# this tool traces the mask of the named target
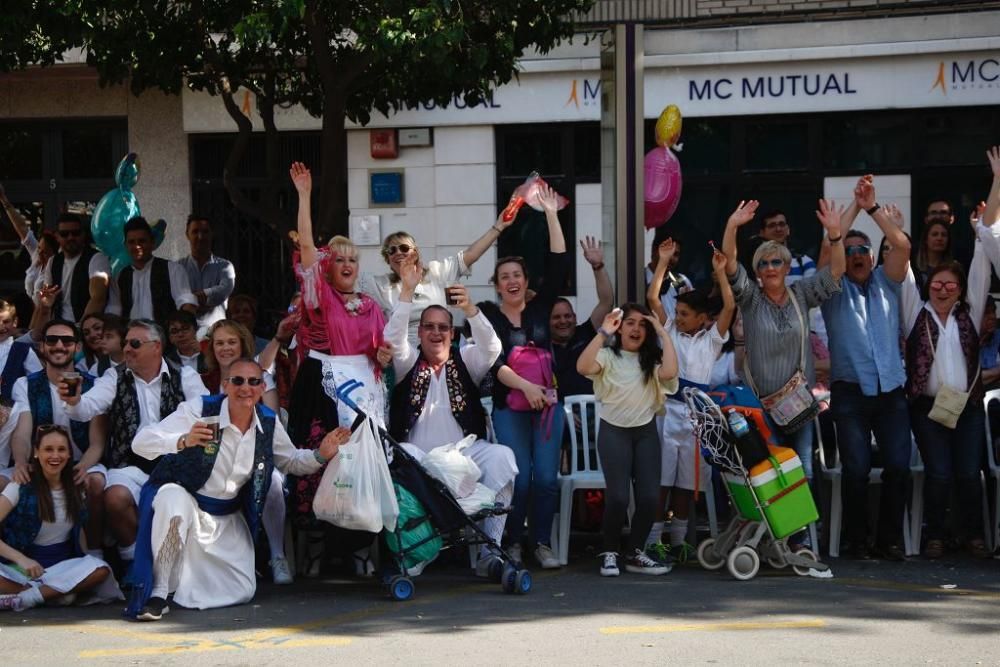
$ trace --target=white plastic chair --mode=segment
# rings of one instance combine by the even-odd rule
[[[593,394],[565,396],[564,407],[566,418],[566,424],[570,437],[570,474],[560,476],[560,508],[557,516],[558,526],[558,534],[554,544],[555,550],[562,565],[568,564],[569,539],[573,497],[576,490],[605,488],[605,481],[596,446],[600,420],[600,405]],[[580,435],[579,439],[575,425],[577,414],[580,420]]]
[[[987,392],[984,398],[985,424],[985,443],[989,473],[995,483],[995,494],[994,505],[992,513],[986,512],[989,521],[989,525],[985,535],[990,549],[996,549],[1000,544],[1000,500],[1000,464],[997,459],[996,450],[994,446],[994,437],[991,430],[989,411],[991,401],[1000,401],[1000,389],[994,389]]]
[[[843,471],[839,459],[839,450],[836,445],[833,449],[833,457],[832,464],[828,464],[818,418],[816,424],[822,477],[831,482],[831,497],[828,521],[830,535],[828,549],[830,557],[839,557],[842,520],[842,487]],[[913,479],[913,491],[909,507],[904,508],[903,527],[904,550],[907,556],[919,554],[919,538],[915,546],[913,540],[914,522],[911,517],[916,516],[917,530],[922,517],[923,468],[915,444],[911,444],[911,475]],[[882,469],[872,467],[869,476],[869,484],[881,484]]]
[[[487,439],[491,442],[496,443],[497,441],[492,420],[492,414],[493,404],[492,397],[488,396],[481,397],[481,402],[486,414]]]

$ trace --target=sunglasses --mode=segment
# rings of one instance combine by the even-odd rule
[[[82,235],[82,230],[77,229],[75,230],[58,230],[58,234],[61,238],[78,237]]]
[[[54,346],[60,343],[67,347],[75,345],[77,341],[75,336],[67,335],[45,335],[43,340],[46,345],[50,346]]]
[[[237,387],[243,386],[245,383],[252,387],[260,386],[263,382],[263,379],[259,377],[250,377],[248,378],[240,376],[232,376],[227,378],[227,382]]]
[[[937,291],[955,291],[959,287],[959,283],[955,281],[948,281],[934,280],[929,283],[930,288]]]
[[[140,349],[144,344],[153,343],[157,341],[144,341],[137,339],[130,339],[126,340],[124,344],[136,350]]]
[[[866,255],[871,253],[871,247],[868,245],[853,245],[845,248],[845,256],[850,257],[856,255]]]
[[[777,258],[773,258],[769,260],[761,260],[758,262],[756,267],[758,271],[761,271],[768,268],[777,269],[782,267],[785,263],[783,259]]]
[[[54,432],[60,433],[64,435],[68,435],[68,432],[66,428],[60,425],[54,424],[42,424],[36,427],[36,435],[41,436]]]
[[[446,333],[450,331],[452,327],[450,325],[442,323],[428,323],[424,324],[420,324],[419,328],[423,331],[430,333],[438,332],[439,333]]]
[[[413,250],[417,249],[415,247],[405,243],[400,243],[402,244],[386,246],[385,251],[386,256],[394,256],[397,252],[404,254],[406,254]]]

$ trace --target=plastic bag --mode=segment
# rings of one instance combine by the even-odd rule
[[[340,448],[338,455],[330,461],[325,470],[313,502],[313,509],[317,518],[346,529],[379,532],[384,528],[390,531],[395,530],[399,509],[383,449],[374,422],[369,418],[352,433],[350,440]]]
[[[398,498],[399,514],[396,530],[388,532],[385,536],[385,542],[389,550],[398,556],[402,551],[407,552],[403,559],[406,568],[411,568],[418,563],[431,560],[437,555],[444,544],[440,536],[434,536],[435,530],[424,506],[415,496],[399,484],[395,484],[395,490]]]
[[[462,450],[475,442],[477,436],[473,433],[457,443],[449,444],[433,449],[422,459],[421,464],[430,474],[445,484],[456,498],[463,498],[473,493],[476,489],[476,485],[481,476],[481,472],[477,465],[469,458],[462,454]]]
[[[482,509],[494,507],[495,503],[496,493],[481,483],[477,483],[473,492],[467,496],[458,499],[458,503],[464,512],[469,515],[474,514]]]

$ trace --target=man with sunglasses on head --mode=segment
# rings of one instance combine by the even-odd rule
[[[502,344],[490,322],[471,301],[464,285],[451,288],[457,306],[465,314],[471,335],[460,352],[453,347],[454,330],[451,312],[438,304],[424,307],[418,326],[419,347],[413,347],[408,339],[407,332],[416,288],[420,280],[420,273],[416,265],[401,265],[401,288],[399,300],[385,329],[385,340],[391,344],[396,381],[390,404],[390,434],[419,460],[434,448],[459,441],[473,433],[478,437],[473,444],[461,451],[479,467],[482,474],[479,481],[496,494],[495,501],[509,507],[513,493],[513,483],[518,471],[513,452],[508,447],[487,441],[487,419],[478,387],[502,352]],[[486,518],[484,530],[498,545],[502,538],[506,516]],[[484,544],[477,567],[477,575],[488,576],[491,550]]]
[[[293,475],[309,475],[318,472],[349,438],[350,429],[342,427],[328,433],[317,450],[295,448],[274,412],[259,402],[265,390],[262,367],[250,358],[241,358],[231,363],[228,376],[222,379],[223,395],[197,397],[181,403],[177,410],[157,424],[148,425],[138,433],[132,447],[135,453],[157,464],[141,495],[141,525],[133,578],[136,584],[125,615],[144,621],[156,621],[169,611],[166,599],[173,592],[175,601],[184,607],[206,609],[245,603],[255,595],[254,546],[274,468]],[[218,419],[213,430],[209,418]]]
[[[59,286],[52,312],[53,316],[72,322],[80,322],[86,314],[103,312],[107,303],[109,282],[111,273],[108,257],[96,250],[88,243],[87,232],[80,215],[69,213],[63,213],[58,217],[56,233],[60,248],[59,252],[50,259],[44,270],[44,282],[46,286]]]
[[[846,270],[841,279],[841,290],[821,305],[830,341],[831,365],[831,414],[837,430],[837,441],[843,472],[843,512],[845,531],[853,557],[869,559],[867,492],[871,467],[873,433],[882,458],[883,471],[875,545],[876,554],[891,560],[904,560],[902,528],[908,482],[911,444],[909,411],[905,391],[906,377],[900,349],[900,290],[909,268],[910,240],[877,202],[871,176],[864,176],[856,184],[854,201],[842,218],[841,229],[844,238]],[[891,249],[882,265],[876,267],[872,242],[866,234],[850,228],[861,209],[867,212],[881,229]],[[824,248],[820,263],[826,264],[828,249]]]
[[[134,555],[139,493],[156,463],[132,452],[132,442],[140,428],[157,422],[174,411],[181,402],[199,397],[208,393],[198,373],[190,368],[176,366],[163,358],[165,334],[159,325],[149,320],[134,320],[129,323],[124,345],[125,363],[108,369],[87,392],[71,392],[64,382],[59,388],[66,414],[73,420],[84,422],[106,414],[109,420],[109,435],[105,458],[108,471],[104,496],[106,517],[118,543],[119,554],[123,562],[130,563]]]
[[[74,357],[81,343],[81,333],[73,323],[65,320],[55,319],[45,324],[40,347],[46,368],[18,379],[13,390],[15,404],[11,418],[17,422],[11,438],[11,447],[15,464],[9,473],[0,472],[0,489],[10,480],[22,485],[30,483],[30,461],[33,437],[38,428],[54,425],[64,427],[70,436],[74,465],[74,481],[86,489],[88,516],[86,532],[90,555],[103,559],[101,548],[104,535],[103,517],[104,513],[103,498],[107,470],[101,462],[106,443],[108,420],[104,414],[85,422],[70,419],[63,407],[59,387],[67,373],[75,373],[84,391],[89,390],[95,380],[90,374],[76,372]]]

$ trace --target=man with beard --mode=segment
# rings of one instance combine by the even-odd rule
[[[906,377],[900,350],[900,288],[909,268],[910,240],[876,201],[871,175],[860,178],[854,192],[855,200],[841,221],[847,267],[841,279],[841,291],[823,303],[822,310],[829,334],[831,358],[831,413],[837,429],[837,444],[843,469],[843,516],[850,549],[856,558],[868,559],[867,489],[871,467],[872,433],[881,454],[883,469],[875,550],[886,559],[903,560],[902,533],[911,446],[909,413],[905,392]],[[876,268],[871,240],[862,232],[850,229],[857,214],[863,208],[882,230],[891,249],[884,263]]]
[[[53,315],[67,321],[80,322],[86,314],[102,312],[106,306],[111,269],[107,256],[91,247],[87,242],[87,232],[79,215],[70,213],[62,213],[57,222],[57,233],[60,251],[49,260],[44,270],[44,284],[60,288],[52,311]]]
[[[81,334],[72,322],[56,318],[45,325],[40,349],[46,368],[17,380],[13,390],[15,404],[11,418],[17,421],[11,440],[15,467],[7,474],[0,472],[0,489],[12,480],[21,485],[30,483],[29,469],[33,437],[38,426],[55,424],[64,427],[70,436],[74,465],[74,479],[77,484],[85,487],[88,507],[88,518],[86,532],[90,554],[100,558],[103,538],[103,497],[106,469],[100,462],[104,451],[107,433],[107,418],[101,414],[88,423],[71,420],[64,410],[58,388],[66,373],[75,373],[85,392],[93,385],[93,376],[77,373],[74,367],[74,356],[80,346]]]

